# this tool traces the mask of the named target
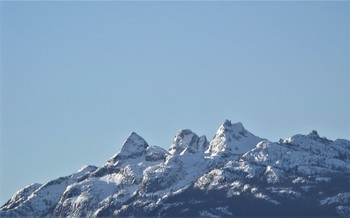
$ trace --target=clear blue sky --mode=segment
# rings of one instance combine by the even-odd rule
[[[257,135],[274,141],[298,133],[308,134],[314,128],[323,136],[333,139],[350,137],[350,2],[115,2],[1,2],[1,7],[1,177],[0,204],[4,203],[16,191],[33,182],[43,183],[52,179],[72,173],[85,164],[101,165],[117,152],[131,131],[135,131],[152,144],[168,148],[177,130],[190,128],[199,135],[206,134],[210,140],[226,117],[234,122],[241,121],[247,129]]]

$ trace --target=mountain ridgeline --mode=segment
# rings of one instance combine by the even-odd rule
[[[156,146],[151,146],[140,136],[133,132],[126,140],[118,153],[100,167],[85,166],[75,173],[41,184],[34,183],[17,192],[13,197],[0,208],[0,217],[37,217],[52,216],[56,217],[141,216],[163,217],[168,216],[192,216],[211,217],[234,216],[350,216],[350,141],[345,139],[329,140],[314,131],[307,135],[298,134],[275,143],[256,136],[244,128],[242,124],[226,120],[220,127],[212,140],[208,141],[206,137],[197,135],[189,129],[182,130],[177,133],[168,151]]]

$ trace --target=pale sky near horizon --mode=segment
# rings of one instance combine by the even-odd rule
[[[1,117],[0,205],[6,202],[16,191],[34,182],[41,183],[75,172],[81,166],[88,164],[100,166],[116,153],[131,131],[135,131],[149,143],[168,149],[177,130],[188,128],[210,140],[224,120],[240,121],[253,134],[275,141],[298,133],[307,134],[314,129],[321,135],[331,139],[342,138],[350,139],[350,2],[149,2],[17,2],[1,1]]]

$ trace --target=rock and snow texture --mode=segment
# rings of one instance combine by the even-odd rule
[[[34,183],[17,192],[11,199],[0,208],[0,217],[20,217],[27,216],[34,217],[53,216],[62,217],[71,216],[75,217],[116,216],[200,216],[208,217],[273,215],[298,216],[312,215],[317,216],[350,216],[350,141],[345,139],[329,140],[324,137],[320,137],[315,130],[306,135],[299,134],[277,142],[271,142],[256,136],[245,129],[241,123],[232,123],[226,120],[220,127],[213,139],[209,142],[205,136],[200,137],[189,129],[181,130],[177,133],[168,151],[160,147],[150,145],[140,136],[132,132],[121,147],[120,151],[99,168],[92,166],[85,166],[75,173],[49,182],[43,185]]]
[[[198,137],[197,135],[190,130],[188,129],[184,129],[186,130],[180,130],[176,135],[171,146],[170,145],[169,153],[172,155],[177,155],[181,154],[185,152],[196,153],[200,150],[201,151],[205,150],[209,144],[205,136]],[[204,152],[199,152],[202,153]]]
[[[225,153],[229,155],[232,154],[242,154],[252,149],[256,146],[258,142],[262,141],[264,140],[260,138],[247,131],[240,122],[232,124],[230,120],[226,120],[220,127],[216,134],[214,139],[210,142],[210,146],[207,152],[213,154],[211,155],[216,155],[221,153]]]
[[[137,134],[134,132],[132,132],[127,139],[123,144],[119,153],[113,157],[112,158],[112,159],[114,162],[119,160],[120,159],[130,158],[140,156],[146,152],[146,150],[149,146],[145,140]]]
[[[42,185],[38,184],[33,184],[16,193],[15,196],[0,209],[0,217],[40,217],[50,215],[53,208],[57,205],[65,190],[72,184],[77,182],[82,177],[96,169],[96,167],[92,166],[85,166],[77,172],[65,177],[61,177]]]

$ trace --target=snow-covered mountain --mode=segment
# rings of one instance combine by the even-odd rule
[[[279,142],[271,142],[256,136],[245,129],[241,123],[232,123],[226,120],[219,128],[213,139],[209,142],[205,136],[199,136],[187,128],[177,133],[168,151],[156,146],[151,146],[140,136],[132,132],[122,146],[119,153],[115,155],[101,167],[87,166],[68,176],[59,178],[42,185],[34,183],[17,192],[11,199],[0,208],[0,217],[20,217],[27,216],[34,217],[53,216],[57,217],[114,216],[193,216],[214,217],[244,215],[254,216],[259,215],[277,215],[350,216],[350,141],[343,139],[332,141],[320,136],[314,131],[307,135],[295,135]]]

